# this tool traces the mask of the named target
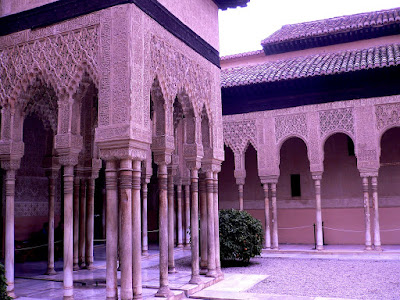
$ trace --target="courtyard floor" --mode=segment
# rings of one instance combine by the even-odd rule
[[[176,249],[175,254],[177,273],[169,275],[170,286],[178,299],[189,297],[193,299],[290,299],[294,300],[329,299],[400,299],[400,252],[398,247],[387,247],[381,252],[364,252],[361,247],[354,246],[326,249],[323,253],[314,251],[310,254],[311,246],[282,245],[281,251],[264,251],[261,257],[252,259],[250,265],[246,267],[224,267],[223,271],[225,275],[224,280],[217,283],[209,278],[203,277],[204,285],[200,287],[187,284],[190,278],[190,250]],[[16,294],[20,300],[47,299],[62,300],[62,261],[58,261],[56,265],[57,275],[49,276],[43,275],[46,269],[46,262],[32,262],[21,264],[16,264]],[[74,272],[74,299],[105,299],[105,246],[95,246],[95,271],[81,270]],[[151,249],[149,257],[142,259],[143,295],[145,299],[153,299],[158,287],[158,249]]]

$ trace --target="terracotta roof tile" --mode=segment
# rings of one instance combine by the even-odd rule
[[[235,54],[223,56],[219,59],[222,60],[226,60],[238,58],[246,57],[263,53],[265,52],[262,50],[257,50],[253,51],[247,52]]]
[[[261,44],[267,54],[274,53],[285,52],[284,48],[291,50],[308,48],[314,46],[318,46],[362,39],[369,37],[388,35],[400,32],[400,7],[391,9],[350,15],[302,23],[285,25],[280,29],[262,41]]]
[[[221,72],[221,84],[222,88],[255,84],[260,83],[274,82],[301,78],[343,73],[376,68],[381,68],[400,65],[400,44],[389,44],[366,49],[350,50],[333,53],[315,54],[307,56],[299,57],[253,65],[223,69]]]

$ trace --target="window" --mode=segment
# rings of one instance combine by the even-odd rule
[[[294,197],[300,197],[301,195],[300,177],[300,174],[291,174],[291,196]]]

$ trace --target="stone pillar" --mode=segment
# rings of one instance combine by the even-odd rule
[[[185,187],[185,247],[190,247],[190,184],[186,184]]]
[[[148,251],[148,229],[147,210],[147,206],[148,202],[147,198],[148,192],[148,184],[150,181],[150,176],[146,175],[142,180],[142,255],[146,256],[149,254]]]
[[[6,169],[5,180],[6,209],[5,210],[6,215],[5,216],[5,274],[7,285],[7,294],[11,297],[15,298],[14,283],[14,260],[15,246],[14,242],[15,238],[14,231],[14,212],[15,190],[16,168],[6,168],[4,166],[2,162],[3,168]]]
[[[80,183],[80,179],[78,175],[76,175],[73,182],[73,270],[78,270],[79,268],[78,262],[79,260],[79,207]]]
[[[315,186],[316,204],[316,249],[319,250],[323,250],[323,237],[322,220],[322,216],[321,195],[321,181],[322,175],[320,174],[316,175],[312,175],[314,182]]]
[[[73,299],[73,257],[74,243],[73,228],[74,230],[73,221],[73,204],[74,196],[73,192],[74,184],[74,165],[64,165],[64,230],[64,254],[63,258],[64,266],[63,273],[64,271],[64,299]]]
[[[124,159],[120,161],[120,209],[121,213],[120,258],[122,262],[121,269],[121,300],[128,300],[132,299],[133,292],[132,287],[132,160],[128,159]]]
[[[364,201],[365,222],[365,250],[372,250],[371,233],[370,210],[369,195],[369,182],[368,177],[364,176],[362,176],[363,189]]]
[[[272,236],[272,249],[277,249],[279,248],[278,235],[278,226],[277,207],[276,188],[276,183],[271,183],[271,188],[272,212],[272,231],[273,229]]]
[[[241,210],[241,212],[244,208],[244,204],[243,189],[244,185],[242,184],[238,184],[238,188],[239,202],[239,210]]]
[[[183,248],[183,235],[182,216],[182,184],[180,180],[179,181],[177,185],[177,234],[178,240],[177,247],[179,248]]]
[[[168,273],[176,273],[174,258],[174,202],[174,191],[173,176],[173,172],[172,167],[168,167],[168,177],[167,181],[168,199]]]
[[[106,250],[106,295],[107,299],[114,300],[118,299],[117,280],[117,266],[118,244],[118,201],[117,178],[117,173],[116,162],[112,160],[106,162],[106,168],[105,172],[106,182]]]
[[[52,275],[56,274],[54,267],[54,220],[55,198],[55,193],[56,181],[58,177],[59,166],[55,166],[47,170],[49,182],[48,217],[48,261],[46,275]]]
[[[218,276],[222,277],[223,275],[222,271],[221,270],[220,253],[219,222],[219,212],[218,185],[218,172],[214,172],[214,218],[215,216],[214,226],[215,234],[214,232],[215,240],[215,247],[216,267],[216,271]]]
[[[207,248],[208,237],[207,226],[207,201],[206,184],[204,174],[200,174],[199,179],[199,184],[200,206],[200,274],[205,275],[207,274],[207,253],[208,255]]]
[[[193,167],[190,171],[191,177],[191,210],[191,245],[192,263],[191,261],[192,274],[189,283],[194,284],[200,284],[202,281],[200,277],[199,268],[199,238],[198,231],[199,233],[198,222],[198,169]]]
[[[207,265],[208,271],[206,275],[209,277],[217,277],[216,267],[215,244],[215,232],[214,225],[215,221],[214,206],[214,180],[212,171],[206,171],[206,181],[207,203],[207,230],[208,244],[207,261]]]
[[[375,250],[380,251],[382,250],[381,247],[380,231],[379,214],[378,192],[378,187],[377,176],[373,176],[371,179],[372,191],[373,200],[374,218],[374,246]]]
[[[84,268],[86,267],[85,262],[85,255],[86,233],[86,183],[87,179],[85,178],[81,178],[80,192],[79,213],[79,252],[78,250],[79,256],[78,263],[80,268]]]
[[[167,183],[167,167],[165,163],[159,163],[158,166],[159,197],[159,237],[160,259],[159,263],[160,269],[160,287],[157,292],[155,296],[158,297],[168,297],[172,295],[172,293],[169,288],[168,277],[168,211],[168,206]]]
[[[142,299],[142,290],[141,255],[141,201],[140,196],[141,188],[140,190],[141,178],[141,160],[134,160],[133,163],[132,191],[132,257],[132,276],[133,280],[132,284],[133,292],[133,299]]]
[[[95,177],[91,176],[88,180],[87,196],[86,209],[86,247],[85,252],[86,268],[90,270],[93,269],[94,256],[93,255],[94,233],[94,205],[95,183]]]
[[[264,239],[265,237],[265,243],[264,245],[265,249],[270,249],[271,247],[271,238],[270,219],[270,213],[269,194],[268,183],[264,183],[263,185],[264,195],[264,200],[265,224],[265,234]]]

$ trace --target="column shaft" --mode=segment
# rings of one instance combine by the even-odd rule
[[[135,159],[133,162],[132,195],[132,255],[132,259],[133,297],[135,299],[142,299],[142,290],[141,255],[141,199],[140,195],[141,177],[141,161]]]
[[[79,206],[80,184],[80,180],[78,176],[75,176],[73,184],[73,267],[74,271],[79,269],[78,263],[79,259]]]
[[[199,178],[199,183],[200,205],[200,274],[205,275],[207,272],[207,243],[208,236],[207,227],[207,202],[206,183],[203,174]]]
[[[167,190],[168,188],[168,272],[170,273],[174,273],[176,272],[175,268],[174,253],[174,197],[174,189],[172,169],[170,166],[168,169]]]
[[[94,256],[93,255],[94,233],[94,205],[95,183],[95,179],[91,177],[88,181],[86,212],[86,247],[85,251],[86,263],[86,269],[93,269]]]
[[[322,221],[322,217],[321,196],[321,190],[320,179],[315,179],[314,182],[315,186],[316,202],[316,243],[317,241],[316,249],[319,250],[323,250],[323,238]]]
[[[267,184],[263,184],[264,196],[264,203],[265,223],[265,234],[264,239],[265,237],[265,242],[264,246],[266,249],[270,249],[271,247],[271,238],[270,219],[270,212],[269,197],[269,193],[268,184],[266,183]]]
[[[277,207],[276,188],[276,183],[271,183],[272,209],[272,227],[273,231],[272,240],[272,249],[277,249],[279,248],[278,235],[278,224]]]
[[[362,177],[363,188],[364,202],[365,222],[365,249],[367,250],[372,250],[371,233],[370,210],[369,195],[369,182],[368,177]]]
[[[185,185],[185,245],[186,247],[190,247],[190,185]]]
[[[217,275],[219,276],[223,276],[221,269],[220,254],[220,247],[219,220],[219,212],[218,185],[218,173],[214,171],[214,224],[214,228],[215,234],[214,232],[215,240],[215,247],[216,267]]]
[[[148,182],[146,178],[144,178],[142,182],[142,255],[148,256],[148,229],[147,210],[147,205],[148,199],[147,201],[148,191]]]
[[[74,171],[74,166],[64,166],[64,230],[64,254],[63,258],[64,262],[64,299],[73,299],[73,255],[74,245],[73,243],[74,239],[73,232],[73,203],[74,197],[73,193]]]
[[[371,178],[372,192],[373,199],[374,219],[374,244],[375,250],[381,251],[380,225],[379,218],[379,212],[378,191],[378,186],[377,177],[375,176]]]
[[[15,177],[16,171],[12,169],[6,170],[5,183],[6,204],[5,229],[5,275],[7,283],[7,294],[12,297],[15,297],[14,286],[14,256],[15,246],[14,242],[15,238],[14,226],[14,217],[15,209],[14,211],[15,188]]]
[[[106,245],[106,295],[107,299],[118,299],[117,280],[117,262],[118,240],[118,199],[116,161],[107,161],[105,173],[106,179]]]
[[[191,185],[192,189],[191,191],[192,195],[191,202],[191,243],[192,263],[191,261],[192,274],[189,283],[196,284],[200,284],[202,281],[200,277],[199,268],[199,238],[198,215],[198,171],[199,170],[195,169],[190,170],[191,174]]]
[[[55,182],[57,177],[55,175],[51,174],[49,177],[49,194],[48,223],[48,259],[47,270],[46,274],[51,275],[57,274],[56,273],[54,267],[54,216],[55,194]]]
[[[215,220],[214,207],[214,191],[213,172],[209,171],[210,172],[206,172],[206,181],[207,203],[207,232],[208,242],[207,249],[208,247],[207,258],[207,265],[208,271],[206,275],[209,277],[217,277],[216,267],[215,246],[215,235],[214,224]]]
[[[182,229],[183,231],[182,222],[182,185],[179,183],[177,186],[177,234],[178,240],[177,244],[178,248],[182,248],[183,246],[183,234]]]
[[[81,180],[80,191],[80,197],[79,218],[79,252],[78,250],[79,256],[78,263],[81,268],[85,268],[85,251],[86,237],[85,239],[86,231],[86,182],[86,178],[82,178]]]
[[[121,213],[120,258],[122,262],[121,269],[121,300],[129,300],[133,298],[132,281],[132,160],[128,159],[125,159],[120,161],[120,207]]]
[[[238,185],[239,199],[239,210],[243,210],[244,209],[244,205],[243,190],[243,185],[241,184]]]

